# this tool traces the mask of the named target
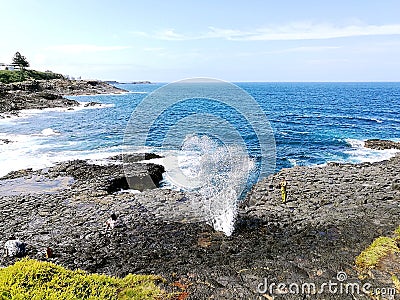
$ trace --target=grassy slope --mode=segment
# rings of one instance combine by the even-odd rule
[[[20,71],[16,71],[0,70],[0,82],[5,83],[19,82],[22,81],[32,79],[41,80],[58,79],[65,78],[60,74],[49,72],[42,72],[34,70],[26,70],[22,72]]]

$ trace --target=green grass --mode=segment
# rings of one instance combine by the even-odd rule
[[[370,270],[379,268],[379,264],[382,260],[384,258],[391,254],[396,253],[400,253],[400,248],[398,243],[400,242],[400,225],[394,232],[394,238],[386,237],[379,237],[374,240],[372,244],[363,251],[356,259],[356,264],[359,274],[359,279],[364,279],[369,276],[373,276],[369,272]],[[381,271],[383,271],[390,275],[392,281],[397,293],[400,293],[400,281],[398,277],[389,269],[382,267]]]
[[[0,82],[5,83],[9,83],[18,82],[26,80],[33,80],[31,79],[40,80],[60,79],[65,78],[60,74],[59,74],[51,72],[42,72],[34,70],[17,71],[1,70],[0,71]]]
[[[387,237],[377,237],[370,246],[359,255],[356,259],[356,266],[362,271],[366,271],[373,268],[377,266],[381,259],[391,253],[400,252],[396,242],[393,238]]]
[[[109,299],[170,299],[173,295],[168,295],[157,286],[156,283],[163,280],[161,277],[152,275],[134,275],[130,274],[124,278],[119,278],[97,274],[90,274],[81,270],[72,271],[52,263],[39,261],[25,258],[12,265],[0,270],[0,300],[11,300],[28,299],[37,300],[42,299],[57,300],[88,299],[92,300]]]
[[[390,254],[396,253],[400,253],[400,249],[397,243],[400,239],[400,225],[394,232],[394,238],[388,237],[379,237],[374,240],[372,244],[365,249],[360,255],[356,257],[356,265],[358,269],[361,273],[365,273],[372,269],[376,267],[383,258]]]

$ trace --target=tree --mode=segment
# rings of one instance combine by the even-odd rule
[[[31,65],[29,63],[26,58],[26,57],[21,55],[20,52],[16,52],[13,58],[13,64],[14,64],[18,65],[21,69],[22,70],[23,70]]]

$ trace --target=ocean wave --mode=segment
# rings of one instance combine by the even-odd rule
[[[289,129],[287,129],[284,131],[279,132],[280,134],[285,135],[307,135],[311,133],[308,131],[301,131]]]
[[[0,151],[2,155],[0,157],[0,177],[5,175],[12,171],[30,168],[35,170],[50,167],[59,162],[67,161],[77,159],[88,159],[91,163],[102,164],[110,163],[106,158],[121,152],[121,147],[117,146],[93,150],[59,150],[67,146],[76,147],[77,142],[71,141],[61,144],[56,141],[51,141],[59,134],[50,128],[46,128],[40,133],[27,135],[19,134],[14,134],[0,133],[0,140],[7,140],[7,143],[0,143]]]
[[[352,163],[375,162],[387,160],[395,156],[400,150],[394,149],[377,150],[368,148],[367,149],[364,145],[365,140],[357,139],[344,139],[350,147],[350,149],[342,151],[348,156],[345,161]]]
[[[286,114],[284,119],[272,119],[269,121],[274,122],[280,122],[290,124],[301,124],[305,125],[308,123],[304,122],[304,119],[319,119],[323,118],[330,119],[343,119],[370,122],[379,123],[383,123],[386,119],[375,116],[367,117],[356,116],[342,115],[329,114],[323,115],[318,114],[312,115],[289,114]]]
[[[285,167],[305,166],[309,167],[324,166],[329,162],[348,163],[352,163],[354,164],[368,162],[377,162],[387,160],[395,156],[400,150],[392,149],[378,150],[367,148],[364,145],[365,140],[361,139],[335,139],[335,144],[332,148],[326,147],[324,140],[319,143],[315,141],[310,145],[304,146],[308,148],[309,152],[304,152],[304,148],[298,144],[296,149],[296,143],[290,143],[292,147],[287,146],[279,149],[281,154],[286,156],[286,158],[281,158],[281,166]]]
[[[41,132],[41,133],[43,136],[47,136],[60,135],[60,132],[56,131],[51,128],[45,128],[47,129],[43,129]]]
[[[326,116],[326,118],[337,119],[344,119],[368,122],[381,123],[384,121],[377,117],[363,117],[357,116],[339,115],[328,115],[330,116]]]
[[[355,139],[347,138],[349,139],[345,139],[345,142],[350,146],[354,148],[364,148],[364,146],[365,140]]]
[[[290,163],[292,167],[298,166],[297,165],[297,160],[292,158],[289,158],[288,160]]]
[[[60,112],[67,113],[79,111],[83,110],[98,109],[115,107],[115,104],[108,104],[100,103],[92,105],[87,105],[91,102],[79,102],[79,106],[67,107],[46,108],[42,109],[26,109],[17,111],[18,115],[7,113],[2,114],[3,118],[0,118],[0,124],[3,123],[9,124],[15,121],[32,117],[36,115],[51,112]]]

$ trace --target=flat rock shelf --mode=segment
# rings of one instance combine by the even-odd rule
[[[259,293],[257,287],[265,281],[277,283],[296,283],[311,282],[317,285],[335,280],[339,271],[346,272],[350,282],[359,282],[354,259],[379,235],[390,235],[399,224],[400,216],[400,155],[389,160],[375,163],[351,164],[331,163],[323,167],[296,167],[284,170],[261,181],[254,186],[241,206],[234,233],[229,238],[204,223],[180,223],[163,220],[147,210],[139,199],[179,201],[185,195],[181,192],[158,188],[146,190],[139,194],[124,192],[124,176],[121,166],[121,156],[113,157],[114,164],[102,166],[92,165],[85,161],[65,162],[44,170],[24,170],[8,174],[2,181],[42,176],[50,180],[61,178],[71,178],[68,183],[55,191],[2,195],[0,201],[0,247],[12,236],[26,242],[29,257],[45,260],[44,248],[49,247],[54,251],[54,257],[47,259],[71,269],[79,268],[92,272],[121,276],[131,273],[160,274],[171,283],[177,281],[184,285],[191,299],[268,299],[269,295]],[[155,181],[160,180],[163,167],[148,163],[140,163],[142,173],[152,174]],[[283,176],[288,182],[288,202],[282,205],[278,185]],[[118,224],[114,229],[105,231],[104,223],[114,211],[118,217]],[[369,281],[375,286],[388,286],[390,281],[378,276]],[[15,262],[16,258],[1,257],[0,266],[6,266]],[[299,299],[299,295],[286,294],[275,299]],[[338,299],[338,295],[323,292],[323,299]],[[357,299],[371,299],[366,295],[361,293]],[[343,295],[342,299],[352,299],[350,295]],[[128,160],[133,164],[137,163],[133,157]],[[322,299],[312,295],[310,299]]]

